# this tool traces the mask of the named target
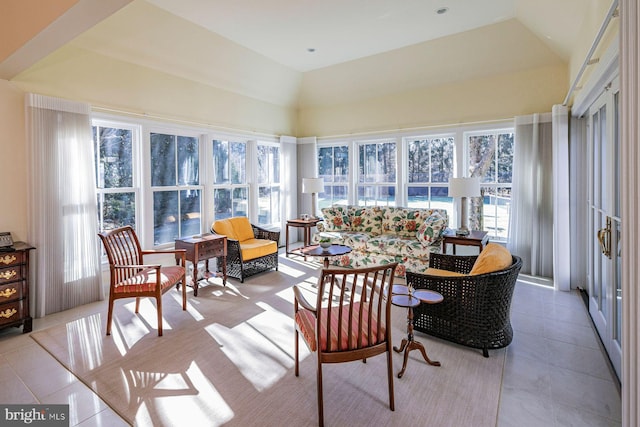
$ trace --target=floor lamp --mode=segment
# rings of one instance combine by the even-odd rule
[[[468,197],[477,197],[481,196],[480,187],[480,181],[478,177],[473,177],[471,178],[451,178],[449,181],[449,190],[448,195],[453,198],[461,198],[460,227],[456,231],[456,235],[465,236],[469,235],[470,231],[467,226],[468,220]]]
[[[311,218],[317,218],[316,213],[317,200],[316,198],[318,193],[324,192],[324,183],[323,178],[303,178],[302,187],[302,193],[311,194],[312,198],[311,207]]]

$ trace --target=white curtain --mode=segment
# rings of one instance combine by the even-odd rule
[[[297,141],[295,137],[289,136],[280,136],[280,142],[281,164],[281,205],[284,215],[281,219],[281,230],[285,230],[287,219],[297,218],[298,192],[297,181]],[[284,246],[285,242],[286,233],[280,233],[280,244]]]
[[[550,114],[532,114],[534,115],[516,117],[513,168],[513,180],[510,222],[509,250],[523,259],[522,273],[549,278],[553,276],[553,231],[552,130]]]
[[[97,218],[95,185],[94,159],[89,105],[33,94],[26,94],[27,139],[30,182],[28,186],[29,200],[28,239],[36,248],[35,267],[35,288],[32,297],[35,318],[102,299],[100,275],[100,260],[97,233]]]

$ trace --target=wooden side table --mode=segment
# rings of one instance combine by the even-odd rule
[[[194,290],[194,296],[197,296],[198,290],[198,270],[197,266],[200,261],[205,260],[205,275],[203,278],[215,277],[215,273],[209,273],[209,258],[220,257],[222,260],[223,286],[226,286],[227,274],[226,268],[227,246],[227,239],[225,235],[208,234],[198,237],[184,238],[175,240],[175,249],[186,249],[186,259],[193,264],[193,275],[192,286]],[[176,255],[176,263],[179,263],[178,255]]]
[[[302,253],[302,250],[310,245],[311,239],[311,230],[315,225],[322,220],[315,218],[310,219],[292,219],[287,221],[286,228],[286,258],[291,254],[303,256],[306,261],[306,255]],[[304,233],[303,246],[289,251],[289,227],[299,228],[303,228]]]
[[[489,238],[487,231],[471,231],[469,235],[465,236],[457,236],[455,230],[447,229],[443,235],[443,242],[442,253],[446,253],[447,248],[447,244],[451,244],[453,249],[453,255],[456,255],[456,245],[477,246],[481,252],[488,242]]]

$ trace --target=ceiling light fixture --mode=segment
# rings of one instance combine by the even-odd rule
[[[448,7],[441,7],[436,10],[436,13],[440,15],[447,13],[449,9]]]
[[[307,48],[307,52],[312,53],[316,52],[315,51],[315,48]]]

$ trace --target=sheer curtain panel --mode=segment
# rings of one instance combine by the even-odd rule
[[[512,253],[521,257],[523,261],[522,273],[549,278],[553,277],[553,195],[552,128],[550,114],[532,114],[534,115],[516,117],[515,126],[512,199],[510,219],[510,233],[508,247]]]
[[[97,233],[97,219],[93,144],[89,105],[35,94],[27,94],[25,102],[26,108],[27,138],[29,169],[29,205],[28,236],[30,243],[36,247],[35,268],[35,288],[32,294],[36,318],[101,299],[100,260]]]

